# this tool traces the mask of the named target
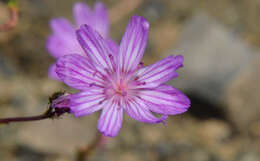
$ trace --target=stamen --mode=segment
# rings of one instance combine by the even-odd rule
[[[116,70],[116,66],[113,55],[111,54],[109,54],[109,58],[112,64],[114,72]]]

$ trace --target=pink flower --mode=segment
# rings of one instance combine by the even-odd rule
[[[95,4],[93,12],[87,4],[79,2],[74,5],[73,12],[75,20],[75,25],[74,25],[64,18],[58,18],[50,20],[50,25],[53,32],[49,37],[46,44],[46,47],[49,52],[54,58],[58,58],[65,55],[76,53],[80,55],[85,56],[84,52],[78,42],[76,37],[75,30],[77,28],[81,25],[86,24],[90,26],[102,35],[106,40],[110,46],[113,50],[117,50],[117,45],[114,41],[109,38],[109,21],[107,12],[105,6],[100,2]],[[49,76],[54,79],[58,79],[55,70],[55,63],[49,69]]]
[[[81,92],[70,96],[70,104],[71,112],[77,117],[89,115],[99,110],[103,110],[98,122],[98,130],[106,136],[112,137],[117,135],[122,125],[124,111],[135,120],[147,123],[159,123],[164,121],[168,115],[174,115],[183,113],[189,108],[190,102],[188,98],[178,90],[164,83],[178,76],[176,70],[183,66],[183,56],[180,55],[176,56],[171,55],[149,66],[143,67],[141,62],[147,43],[149,24],[143,17],[133,16],[130,21],[120,44],[118,52],[113,52],[104,38],[97,32],[88,25],[83,25],[76,31],[78,40],[84,51],[86,56],[77,55],[77,54],[63,56],[57,62],[56,71],[60,79],[70,86],[81,91]],[[160,117],[154,116],[152,112],[162,115]]]

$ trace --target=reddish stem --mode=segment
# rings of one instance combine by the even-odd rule
[[[76,160],[79,161],[84,161],[88,160],[89,155],[94,151],[100,146],[104,146],[102,144],[105,138],[104,137],[101,133],[97,132],[96,135],[95,139],[87,146],[83,148],[79,149],[78,153],[77,151]]]
[[[46,119],[53,118],[57,117],[65,113],[69,113],[69,108],[49,108],[46,112],[40,115],[24,117],[18,117],[4,118],[0,118],[0,124],[7,124],[15,122],[22,122],[35,121],[42,120]]]

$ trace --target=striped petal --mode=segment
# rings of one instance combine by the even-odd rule
[[[186,96],[176,89],[170,86],[164,85],[163,84],[163,89],[160,89],[160,87],[157,88],[152,90],[141,90],[139,93],[139,97],[144,101],[151,111],[161,114],[168,115],[174,115],[182,113],[186,111],[187,111],[190,106],[190,102],[188,98]],[[168,87],[168,89],[165,89],[165,87]]]
[[[89,60],[86,58],[77,54],[73,54],[71,55],[67,55],[62,57],[58,59],[56,66],[56,72],[60,79],[68,85],[76,89],[83,90],[87,90],[91,87],[96,86],[100,86],[103,84],[103,80],[101,75],[99,72],[92,68],[92,65],[91,65]]]
[[[70,108],[71,110],[77,118],[78,117],[88,115],[101,109],[103,105],[105,97],[105,96],[103,93],[103,92],[102,88],[91,88],[86,91],[75,94],[70,96]]]
[[[122,125],[123,117],[123,108],[121,107],[116,103],[111,101],[112,100],[108,100],[104,105],[101,115],[98,122],[98,128],[100,132],[107,136],[113,137],[117,135]]]
[[[119,65],[119,69],[123,72],[127,72],[127,73],[135,70],[140,62],[143,56],[147,41],[149,28],[149,23],[143,17],[137,16],[133,16],[130,21],[126,29],[126,31],[121,41],[119,51],[119,60],[118,58]]]
[[[160,118],[155,117],[149,109],[148,107],[143,100],[137,98],[128,102],[125,108],[125,110],[129,116],[138,121],[146,123],[159,123],[164,121],[167,117],[163,116]]]
[[[149,66],[143,68],[137,71],[136,75],[136,79],[139,83],[139,87],[138,85],[137,88],[153,88],[159,86],[159,85],[168,81],[178,76],[178,72],[177,74],[176,70],[184,65],[182,65],[183,60],[183,56],[179,55],[175,57],[173,56],[169,56]]]
[[[89,26],[87,25],[82,25],[79,30],[76,31],[78,40],[88,57],[93,61],[95,65],[98,65],[96,67],[100,69],[102,73],[107,73],[107,71],[113,71],[114,68],[111,61],[112,51],[111,51],[108,43],[95,31]]]

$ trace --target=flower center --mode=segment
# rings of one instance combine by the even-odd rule
[[[127,95],[127,90],[125,86],[121,84],[119,84],[115,90],[115,93],[119,95],[124,97],[125,96]]]
[[[109,98],[113,97],[115,101],[116,100],[121,100],[123,98],[127,97],[129,95],[128,82],[126,81],[122,78],[118,79],[115,77],[110,80],[110,82],[106,85],[105,89],[105,93],[108,98]]]

